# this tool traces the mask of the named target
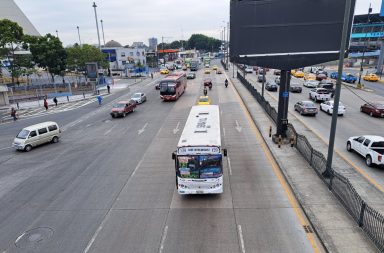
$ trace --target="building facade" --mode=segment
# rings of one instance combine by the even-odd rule
[[[111,70],[123,70],[127,69],[127,66],[130,66],[139,64],[139,63],[144,66],[147,64],[146,61],[146,53],[144,48],[136,48],[117,46],[119,47],[103,47],[102,50],[103,53],[106,54],[106,59],[108,60],[110,67]]]
[[[148,39],[149,45],[149,49],[153,51],[156,51],[157,49],[158,42],[157,38],[152,37],[154,38],[150,38]]]

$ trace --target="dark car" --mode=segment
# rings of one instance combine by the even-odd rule
[[[266,80],[265,76],[261,75],[263,74],[259,74],[257,80],[259,82],[263,82],[263,78],[265,83]]]
[[[275,69],[274,71],[274,75],[276,75],[280,76],[281,74],[281,70],[279,70]]]
[[[302,115],[311,115],[315,116],[318,112],[318,110],[315,104],[311,101],[298,101],[294,106],[294,110],[299,112]]]
[[[204,79],[204,86],[212,86],[212,79],[211,78],[208,78]]]
[[[299,84],[295,83],[292,83],[290,86],[289,91],[293,93],[302,93],[302,88]]]
[[[114,105],[113,106],[110,113],[112,117],[112,118],[119,117],[124,117],[129,113],[134,111],[136,107],[136,102],[132,100],[128,101],[120,101]]]
[[[324,70],[320,69],[316,71],[316,75],[321,74],[323,74],[327,76],[328,78],[328,72]]]
[[[384,119],[384,102],[373,102],[371,103],[367,103],[361,106],[360,111],[368,114],[372,117],[383,117]]]
[[[326,75],[322,73],[318,73],[320,74],[316,74],[316,80],[321,81],[325,79],[327,79],[327,75]]]
[[[269,91],[277,91],[278,89],[278,85],[274,82],[267,82],[265,86],[265,89]]]
[[[188,73],[187,75],[187,79],[195,79],[196,76],[195,73]]]
[[[331,97],[333,97],[335,92],[334,85],[334,83],[332,81],[324,79],[325,80],[320,81],[319,85],[318,83],[318,88],[323,88],[327,90],[331,95]]]

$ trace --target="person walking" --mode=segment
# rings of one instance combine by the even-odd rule
[[[110,85],[108,84],[107,86],[108,94],[110,94]]]
[[[100,107],[102,104],[102,96],[100,95],[99,96],[98,94],[97,99]]]
[[[153,73],[151,71],[151,79],[153,79]]]
[[[44,98],[44,106],[47,112],[48,108],[48,103],[46,98]]]
[[[12,116],[15,122],[17,119],[17,112],[15,108],[13,106],[11,109],[11,118]]]
[[[56,107],[57,107],[58,101],[56,97],[54,97],[53,102],[54,102]]]

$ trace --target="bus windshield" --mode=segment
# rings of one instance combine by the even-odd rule
[[[176,91],[176,84],[173,82],[161,82],[160,85],[160,94],[163,95],[174,95]]]
[[[197,179],[216,178],[222,176],[222,155],[221,154],[217,155],[206,155],[184,156],[178,156],[177,167],[177,173],[179,177],[186,178]]]

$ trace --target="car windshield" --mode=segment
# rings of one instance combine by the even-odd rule
[[[114,105],[113,108],[124,108],[126,104],[124,103],[118,103]]]
[[[315,107],[314,103],[310,102],[303,102],[303,106],[306,107]]]
[[[178,176],[184,178],[200,179],[211,178],[216,178],[222,176],[222,154],[218,155],[207,155],[185,156],[178,156],[177,167],[178,167],[177,172]]]
[[[26,130],[22,130],[17,136],[17,138],[22,139],[27,139],[28,135],[29,135],[30,131]]]
[[[140,98],[141,96],[141,94],[139,93],[137,93],[133,95],[133,98]]]
[[[200,102],[209,102],[209,98],[205,97],[204,98],[200,98],[199,101]]]
[[[384,109],[384,104],[373,104],[376,109]]]
[[[173,82],[168,82],[164,81],[166,82],[161,82],[160,85],[160,91],[161,95],[174,95],[176,90],[176,84]]]

